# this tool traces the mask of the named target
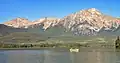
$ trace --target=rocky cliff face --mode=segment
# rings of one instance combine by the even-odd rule
[[[42,25],[44,30],[46,30],[51,27],[53,27],[59,24],[60,20],[61,19],[53,18],[49,18],[45,17],[45,18],[40,19],[33,22],[32,26],[33,28],[38,27]]]
[[[90,9],[84,10],[77,12],[65,17],[62,19],[61,20],[63,21],[61,21],[63,25],[66,29],[68,31],[73,31],[75,35],[76,34],[80,34],[84,35],[88,34],[87,35],[93,34],[92,35],[97,33],[101,30],[103,29],[104,30],[111,30],[112,31],[118,28],[119,26],[119,22],[118,24],[119,20],[119,19],[111,17],[112,16],[103,15],[105,14],[100,13],[100,11],[94,8],[92,8]]]
[[[36,20],[33,22],[31,22],[26,19],[22,18],[18,18],[5,23],[5,25],[11,26],[17,28],[34,28],[42,26],[43,29],[46,30],[49,28],[57,26],[63,26],[63,28],[67,29],[64,31],[68,32],[66,31],[72,31],[74,34],[79,35],[94,35],[101,31],[114,31],[119,28],[120,23],[120,19],[116,18],[106,15],[105,15],[98,10],[94,8],[92,8],[90,9],[82,10],[78,12],[76,12],[67,16],[65,16],[65,17],[61,19],[53,18],[44,18]]]

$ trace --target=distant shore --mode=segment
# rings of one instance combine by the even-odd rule
[[[0,50],[40,50],[47,49],[51,49],[49,48],[0,48]]]
[[[53,49],[64,49],[62,48],[58,48],[60,47],[55,48],[49,47],[42,47],[40,48],[0,48],[0,50],[43,50],[48,49],[46,50]],[[66,49],[70,49],[68,48],[63,48]]]
[[[48,49],[62,49],[60,48],[64,49],[75,48],[83,48],[81,47],[90,48],[94,48],[92,47],[97,48],[115,48],[115,45],[113,44],[97,43],[99,44],[94,43],[96,44],[88,43],[83,44],[79,43],[45,43],[35,44],[31,43],[27,44],[25,43],[15,44],[11,44],[7,43],[9,44],[3,43],[1,43],[0,46],[0,50],[41,50],[45,49],[43,50]]]

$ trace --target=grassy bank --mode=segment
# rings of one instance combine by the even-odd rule
[[[86,47],[91,48],[89,47],[102,48],[113,48],[116,46],[114,44],[102,43],[83,43],[85,44],[81,43],[15,43],[17,44],[9,43],[0,43],[0,50],[35,50],[44,49],[57,48],[77,48]]]

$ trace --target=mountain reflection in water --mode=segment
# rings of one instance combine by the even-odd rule
[[[1,50],[0,53],[0,63],[120,63],[120,52],[116,52],[112,49],[95,49],[97,50],[93,49],[86,49],[82,48],[84,49],[80,49],[81,51],[76,53],[74,52],[70,53],[68,49],[60,49],[54,50],[56,49],[40,50],[11,50],[5,51],[7,50]]]

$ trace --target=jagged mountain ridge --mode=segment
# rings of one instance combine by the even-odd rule
[[[17,28],[37,28],[42,26],[43,29],[46,30],[49,28],[57,26],[63,26],[63,28],[67,29],[65,30],[66,32],[71,31],[75,34],[78,35],[94,35],[103,30],[104,31],[113,31],[119,28],[120,20],[120,19],[116,18],[106,15],[105,15],[98,10],[94,8],[89,9],[83,10],[82,10],[78,12],[76,12],[67,16],[65,16],[65,17],[61,19],[55,18],[44,18],[36,20],[32,22],[27,19],[19,18],[18,20],[18,18],[14,20],[10,21],[6,23],[3,24]],[[13,23],[14,21],[18,23]]]
[[[65,17],[61,20],[63,20],[63,23],[62,23],[65,28],[69,31],[72,31],[76,34],[83,34],[81,35],[87,34],[87,35],[91,34],[95,34],[100,31],[100,30],[104,28],[104,30],[109,30],[113,31],[113,30],[118,28],[119,26],[119,22],[118,24],[119,19],[111,17],[112,16],[107,16],[101,13],[97,9],[93,8],[85,10],[83,10],[70,15]]]
[[[34,21],[32,25],[29,25],[33,27],[31,28],[40,27],[38,26],[43,26],[44,31],[45,30],[51,27],[53,27],[59,24],[60,20],[61,19],[55,18],[50,18],[44,17],[46,18],[42,18]]]

